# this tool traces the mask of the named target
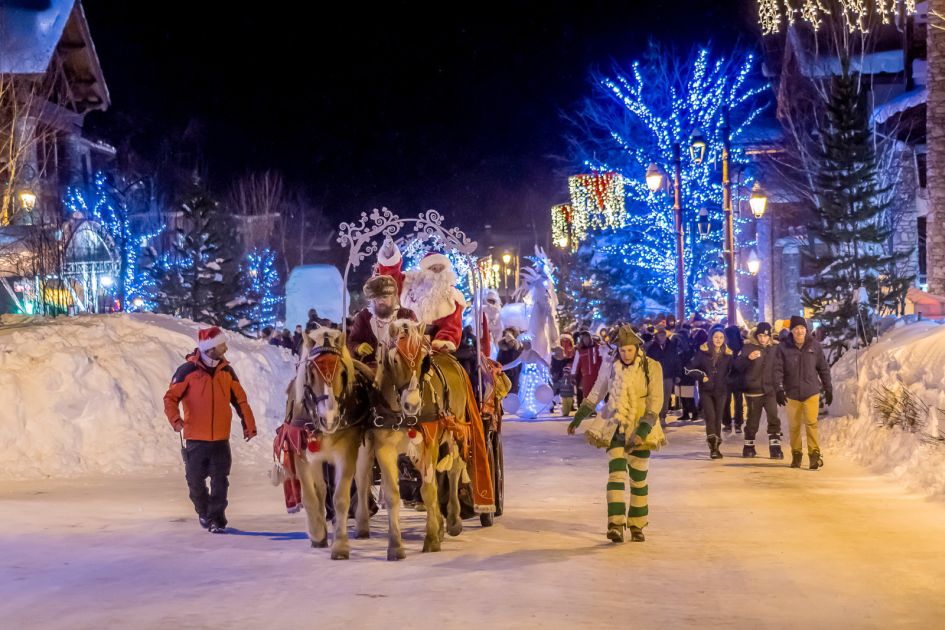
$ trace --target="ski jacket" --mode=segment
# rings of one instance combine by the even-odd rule
[[[778,344],[773,342],[767,346],[762,346],[753,332],[746,342],[739,357],[735,360],[736,367],[744,376],[744,390],[747,395],[774,394],[777,390],[774,384],[774,366],[775,356],[778,349]],[[762,355],[753,361],[748,358],[754,351],[759,351]]]
[[[201,360],[197,351],[187,357],[187,362],[178,368],[164,397],[165,416],[173,427],[181,418],[179,403],[183,403],[184,438],[190,440],[210,441],[229,440],[232,416],[231,405],[236,409],[242,423],[244,437],[248,438],[256,435],[257,430],[253,413],[247,401],[246,395],[231,365],[223,358],[215,368],[209,368]]]
[[[586,395],[592,390],[597,379],[603,360],[600,347],[596,345],[588,347],[582,347],[577,350],[575,356],[572,366],[572,373],[576,382],[580,387],[582,391]]]
[[[820,344],[808,336],[800,349],[792,338],[778,345],[773,368],[773,379],[775,388],[784,390],[788,399],[805,400],[823,391],[833,394],[829,367]]]
[[[717,361],[713,361],[713,357],[707,344],[703,344],[696,353],[689,366],[689,370],[700,370],[708,377],[708,381],[703,381],[701,376],[694,379],[698,382],[700,393],[724,396],[729,393],[729,376],[734,358],[732,352],[727,346],[723,346],[721,355]]]
[[[673,379],[679,376],[680,368],[680,360],[677,341],[675,337],[668,337],[664,345],[660,345],[656,338],[646,347],[646,355],[661,364],[663,379]]]

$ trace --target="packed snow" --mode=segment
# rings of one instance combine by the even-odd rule
[[[650,520],[646,542],[615,545],[605,540],[607,456],[565,432],[565,421],[507,422],[503,427],[506,469],[506,512],[488,529],[469,519],[461,536],[445,539],[442,553],[421,554],[424,514],[403,510],[407,560],[387,562],[384,512],[372,519],[373,539],[351,541],[351,560],[331,561],[328,549],[311,549],[305,533],[304,514],[285,514],[281,489],[269,485],[264,468],[237,455],[230,491],[230,535],[212,535],[198,527],[179,463],[172,474],[0,483],[0,512],[5,516],[0,543],[0,619],[9,628],[419,628],[839,628],[938,627],[945,613],[941,587],[945,582],[945,505],[902,493],[900,487],[827,450],[824,470],[791,470],[784,461],[740,459],[741,441],[726,435],[723,461],[708,460],[702,425],[668,428],[669,447],[654,456],[650,468]]]
[[[0,327],[0,381],[3,385],[3,403],[0,407],[0,476],[6,479],[74,476],[78,474],[139,472],[176,465],[180,459],[180,443],[163,414],[163,396],[175,370],[195,348],[197,324],[167,316],[148,314],[122,314],[49,319],[3,316]],[[290,381],[295,364],[289,351],[228,332],[229,359],[246,390],[262,436],[247,444],[234,438],[235,458],[262,462],[271,456],[271,436],[284,417],[286,384]],[[235,417],[233,434],[240,438],[239,421]]]
[[[885,334],[870,347],[846,354],[831,370],[835,386],[835,399],[830,411],[834,417],[821,421],[822,445],[826,452],[842,452],[876,472],[888,473],[910,491],[940,496],[945,495],[945,443],[941,439],[945,409],[945,326],[929,321],[922,321],[910,324],[901,323]],[[877,396],[884,392],[884,388],[895,392],[904,387],[921,402],[918,407],[919,427],[885,426],[882,415],[876,408]]]

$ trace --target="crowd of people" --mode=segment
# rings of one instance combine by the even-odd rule
[[[788,423],[793,468],[801,465],[804,451],[802,433],[806,436],[810,469],[816,469],[824,464],[817,437],[817,419],[822,409],[833,400],[829,368],[818,340],[805,319],[797,316],[771,324],[763,321],[752,327],[727,326],[696,316],[680,323],[670,314],[629,325],[640,338],[643,353],[661,366],[662,403],[658,416],[663,427],[670,412],[677,412],[677,422],[689,423],[704,420],[710,458],[722,459],[721,444],[728,435],[743,436],[742,457],[757,457],[756,444],[763,414],[766,421],[762,437],[767,436],[768,454],[771,459],[783,459],[781,406]],[[570,416],[591,392],[609,358],[616,355],[618,327],[601,327],[595,334],[587,329],[561,334],[559,345],[554,348],[549,371],[561,416]],[[504,365],[516,365],[525,346],[514,328],[503,330],[496,361]],[[507,371],[512,383],[512,391],[518,391],[519,366]]]

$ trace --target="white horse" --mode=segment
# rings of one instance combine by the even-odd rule
[[[289,420],[284,430],[302,431],[302,446],[294,455],[297,476],[301,485],[301,497],[306,513],[311,544],[317,548],[327,547],[326,500],[326,483],[323,472],[323,463],[333,464],[335,469],[333,504],[335,515],[331,559],[348,559],[350,554],[347,529],[351,484],[356,471],[359,448],[364,433],[363,426],[368,412],[370,383],[354,365],[341,331],[327,328],[319,328],[306,335],[296,377],[288,389]],[[358,502],[356,517],[359,523],[369,520],[369,501]]]

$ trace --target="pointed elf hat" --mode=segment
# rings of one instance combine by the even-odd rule
[[[216,326],[211,327],[198,330],[198,349],[205,352],[213,348],[226,342],[226,338],[222,330]]]

